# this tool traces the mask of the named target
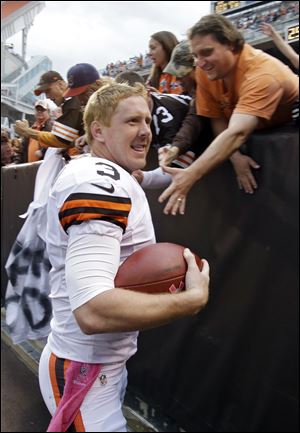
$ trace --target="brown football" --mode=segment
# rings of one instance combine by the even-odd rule
[[[157,243],[142,248],[131,255],[120,266],[115,279],[115,287],[127,289],[147,293],[167,293],[171,292],[170,287],[174,287],[184,289],[185,275],[187,269],[187,265],[183,255],[185,247],[174,243]],[[200,270],[202,269],[202,260],[195,254],[196,261]]]

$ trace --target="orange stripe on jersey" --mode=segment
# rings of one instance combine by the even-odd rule
[[[129,213],[131,209],[131,201],[129,198],[97,194],[83,193],[76,193],[70,195],[63,204],[60,210],[59,215],[60,222],[65,232],[72,225],[81,223],[88,220],[104,220],[120,226],[124,232],[127,226]]]
[[[131,204],[127,204],[115,202],[98,200],[72,200],[64,203],[64,204],[61,208],[60,212],[64,212],[65,210],[79,207],[81,208],[88,207],[86,208],[95,207],[118,210],[127,211],[129,212],[131,208]]]
[[[81,222],[93,219],[101,219],[105,220],[105,218],[110,219],[111,219],[113,223],[114,221],[119,222],[121,226],[122,225],[127,226],[127,220],[129,220],[125,217],[113,215],[107,215],[99,213],[88,213],[84,212],[86,213],[80,213],[61,219],[61,223],[63,227],[70,227],[77,220],[77,224]]]

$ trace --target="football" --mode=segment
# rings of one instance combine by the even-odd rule
[[[179,291],[184,290],[185,276],[187,265],[183,255],[185,247],[174,243],[156,243],[142,248],[131,255],[120,266],[115,279],[115,287],[122,288],[147,293],[169,293],[179,289]],[[196,261],[200,270],[202,269],[202,260],[195,254]]]

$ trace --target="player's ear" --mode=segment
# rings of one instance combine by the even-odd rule
[[[90,126],[91,134],[93,138],[94,139],[98,141],[103,141],[102,128],[99,122],[97,121],[93,121]]]

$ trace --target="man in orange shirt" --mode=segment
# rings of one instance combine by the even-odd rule
[[[298,76],[293,73],[289,68],[277,59],[246,44],[242,35],[229,20],[220,15],[212,14],[201,18],[191,29],[189,33],[191,48],[196,60],[196,73],[197,87],[196,102],[197,114],[210,118],[213,130],[216,137],[208,147],[192,165],[183,170],[168,167],[164,166],[169,163],[168,150],[161,149],[161,164],[166,172],[172,174],[173,182],[160,197],[158,201],[162,202],[170,197],[164,210],[166,214],[184,214],[187,194],[193,184],[229,157],[236,173],[238,185],[248,193],[252,193],[258,187],[250,168],[259,168],[258,164],[249,157],[240,153],[238,149],[255,129],[268,127],[285,123],[292,120],[292,106],[298,98],[299,88]],[[181,153],[185,149],[178,149],[177,154]]]

